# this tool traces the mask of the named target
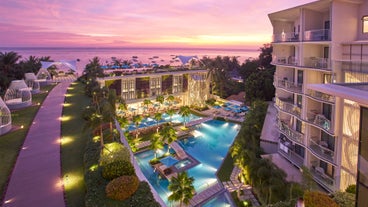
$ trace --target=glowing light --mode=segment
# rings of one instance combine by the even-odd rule
[[[19,128],[23,129],[24,127],[24,125],[20,125],[22,126]]]
[[[67,174],[66,174],[63,179],[64,186],[65,190],[69,190],[73,188],[78,185],[79,185],[80,182],[83,181],[83,177],[79,175],[71,173]]]
[[[24,150],[28,149],[28,147],[22,147],[22,150]]]
[[[93,142],[95,142],[95,143],[99,141],[100,141],[100,136],[96,135],[98,136],[94,136],[93,138]]]
[[[5,204],[8,204],[14,201],[16,199],[12,198],[7,200],[3,203]]]
[[[61,121],[66,121],[71,120],[71,116],[63,116],[58,119]]]
[[[64,145],[69,144],[74,141],[74,138],[69,136],[70,137],[63,137],[61,140],[61,144]]]
[[[96,164],[94,165],[92,165],[89,169],[90,171],[94,171],[98,169],[98,165]]]
[[[68,90],[73,90],[74,88],[75,87],[70,87],[72,86],[68,87]]]
[[[71,103],[63,103],[64,108],[65,107],[68,107],[72,105]]]
[[[38,102],[37,104],[39,107],[40,103],[40,102]]]
[[[65,97],[72,97],[74,95],[72,94],[65,94]]]

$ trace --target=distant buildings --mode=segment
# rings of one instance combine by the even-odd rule
[[[357,207],[368,204],[368,2],[363,0],[321,0],[270,14],[268,15],[273,27],[273,63],[276,67],[274,83],[276,90],[275,105],[278,110],[278,124],[280,135],[278,153],[298,167],[307,166],[313,174],[315,180],[328,191],[345,190],[350,184],[357,184]]]

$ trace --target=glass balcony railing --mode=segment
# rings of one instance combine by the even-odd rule
[[[275,104],[277,108],[283,111],[299,117],[301,116],[301,108],[296,105],[295,105],[290,101],[292,100],[277,98],[275,100]]]
[[[281,88],[287,90],[291,92],[298,93],[302,93],[302,84],[297,84],[291,81],[287,81],[286,79],[278,79],[275,77],[274,79],[275,83],[275,87]]]
[[[297,34],[293,32],[287,33],[283,32],[280,34],[274,34],[272,38],[274,43],[281,42],[298,42],[299,40],[299,34]]]
[[[298,154],[283,144],[280,143],[278,151],[279,155],[280,154],[295,165],[302,168],[304,161],[303,157],[302,157]]]
[[[324,93],[317,91],[311,90],[309,89],[307,93],[307,95],[315,99],[320,101],[332,103],[332,105],[335,101],[335,96],[334,96]]]
[[[331,70],[331,68],[330,59],[328,58],[312,57],[308,57],[304,59],[304,63],[303,66],[306,67],[320,69],[327,70]]]
[[[289,139],[304,145],[304,135],[301,133],[293,129],[291,128],[293,127],[288,126],[284,121],[280,120],[278,122],[278,127],[281,133],[282,133]]]
[[[312,166],[310,169],[313,176],[316,181],[317,182],[326,188],[331,192],[333,192],[335,187],[334,188],[335,182],[334,178],[331,177],[325,173],[324,169],[320,167]]]
[[[306,31],[304,32],[304,36],[303,40],[306,41],[330,41],[331,39],[331,34],[329,29],[319,29],[317,30],[312,30]]]
[[[273,55],[272,60],[274,64],[283,65],[297,66],[298,65],[298,61],[296,57],[292,56],[284,57],[278,56],[274,56]]]
[[[335,157],[334,154],[335,154],[334,151],[328,148],[328,144],[326,142],[322,141],[318,141],[318,143],[312,139],[310,139],[310,143],[309,146],[310,150],[314,152],[318,157],[322,158],[331,162],[334,162],[335,159],[333,158]]]
[[[334,134],[333,125],[332,127],[331,120],[327,119],[324,115],[314,111],[315,110],[311,110],[311,111],[307,113],[307,121],[318,127],[323,129],[328,132],[332,134]]]

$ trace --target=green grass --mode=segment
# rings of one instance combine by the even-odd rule
[[[232,158],[230,154],[231,153],[228,153],[221,166],[217,173],[217,177],[219,178],[221,182],[228,181],[230,180],[230,178],[232,171],[234,167],[233,159]]]
[[[29,128],[40,106],[36,103],[42,103],[48,94],[44,91],[50,91],[55,85],[49,85],[41,88],[42,93],[33,95],[32,99],[33,105],[29,107],[11,112],[13,129],[15,129],[8,133],[0,136],[0,161],[1,165],[0,176],[0,201],[2,201],[5,195],[6,187],[20,150],[22,146],[26,136]],[[24,126],[21,130],[20,126]]]
[[[66,202],[67,206],[71,207],[76,206],[85,206],[85,190],[83,160],[86,144],[90,135],[89,130],[83,131],[85,120],[83,120],[81,114],[84,108],[89,105],[91,99],[84,95],[84,85],[78,82],[74,82],[68,90],[67,93],[73,95],[65,98],[66,103],[70,103],[63,108],[63,116],[70,117],[67,121],[63,121],[62,126],[62,145],[61,150],[62,172],[64,183]]]

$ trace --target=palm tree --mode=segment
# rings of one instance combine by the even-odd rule
[[[159,129],[158,124],[161,119],[162,121],[162,114],[158,112],[156,114],[155,112],[154,119],[156,120],[156,124],[157,128],[156,127],[156,131],[157,133]]]
[[[165,141],[168,145],[167,154],[169,154],[170,146],[171,143],[177,140],[177,137],[175,129],[170,125],[166,125],[160,132],[160,134]]]
[[[152,104],[151,100],[147,99],[146,98],[143,102],[144,106],[145,104],[144,112],[145,112],[147,108],[148,110],[149,105]]]
[[[96,112],[94,112],[87,121],[85,127],[85,128],[89,128],[93,130],[97,129],[98,127],[100,138],[100,140],[101,150],[104,146],[104,142],[102,126],[103,122],[103,117],[100,113]],[[102,150],[101,151],[102,153]]]
[[[175,110],[173,109],[169,109],[165,112],[170,116],[170,125],[172,122],[172,117],[175,113]]]
[[[7,77],[9,75],[9,71],[14,68],[18,61],[21,57],[21,55],[19,55],[15,52],[11,51],[12,52],[0,52],[0,64],[2,67],[4,73]]]
[[[139,125],[142,120],[142,116],[140,115],[134,115],[132,119],[134,124],[135,124],[137,132],[136,135],[136,139],[138,139],[138,134],[139,136],[138,130],[139,132],[138,127]]]
[[[177,177],[173,177],[170,182],[168,188],[172,193],[168,198],[169,201],[179,201],[179,206],[181,207],[182,205],[183,204],[188,205],[191,199],[193,198],[195,191],[193,184],[194,182],[194,178],[188,176],[187,172],[183,171],[184,172],[179,173]]]
[[[119,123],[121,127],[121,128],[125,128],[129,123],[129,121],[127,117],[125,116],[119,116],[118,115],[117,120]]]
[[[160,109],[160,108],[163,103],[165,99],[163,95],[158,95],[156,98],[156,100],[159,104],[159,111]]]
[[[166,99],[166,100],[169,104],[169,109],[175,100],[175,97],[173,95],[169,95]]]
[[[161,149],[163,149],[164,145],[164,144],[161,138],[159,133],[155,133],[152,138],[151,141],[150,149],[154,151],[154,159],[157,159],[157,151]]]
[[[191,112],[190,111],[190,107],[188,106],[181,106],[179,110],[179,114],[183,117],[184,121],[184,127],[186,127],[186,118],[190,116]]]

